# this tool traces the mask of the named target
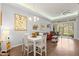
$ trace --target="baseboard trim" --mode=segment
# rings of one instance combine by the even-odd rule
[[[3,51],[7,51],[17,47],[22,45],[23,44],[19,44],[14,46],[13,45],[10,49],[6,50],[8,49],[2,50],[1,49],[1,53]]]
[[[17,44],[19,45],[12,46],[11,49],[22,45],[23,44]]]

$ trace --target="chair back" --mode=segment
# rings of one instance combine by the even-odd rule
[[[37,44],[42,46],[43,44],[45,46],[47,44],[47,40],[45,39],[47,39],[47,35],[43,35],[41,39],[37,42]]]
[[[42,42],[45,46],[47,43],[47,35],[43,35],[42,38],[43,40]]]
[[[28,44],[28,37],[29,33],[26,33],[23,38],[22,44],[23,43],[26,47]]]

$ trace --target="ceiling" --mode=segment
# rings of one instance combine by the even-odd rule
[[[73,14],[73,16],[77,14],[78,13],[79,5],[78,3],[27,3],[23,4],[19,4],[25,6],[27,8],[28,8],[33,11],[40,14],[45,17],[48,18],[48,19],[53,21],[54,19],[61,18],[66,16],[70,16],[68,15],[72,16]]]

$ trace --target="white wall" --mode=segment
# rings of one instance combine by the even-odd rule
[[[26,32],[30,32],[31,34],[32,30],[32,26],[33,22],[28,20],[27,31],[15,31],[14,28],[14,22],[15,18],[14,17],[15,13],[20,14],[26,16],[34,16],[36,14],[32,14],[26,10],[27,11],[24,11],[20,9],[14,7],[6,4],[2,4],[2,14],[3,12],[2,17],[2,29],[6,27],[10,27],[10,36],[11,46],[14,47],[21,44],[22,42],[23,37]],[[43,19],[45,18],[40,18],[40,21],[37,23],[41,23],[50,24],[52,22],[48,22],[50,21]],[[49,29],[44,30],[47,32],[48,32],[51,30]]]
[[[76,20],[74,24],[75,24],[74,27],[74,38],[79,40],[79,16],[75,18],[77,19]]]
[[[1,35],[1,25],[0,27],[0,37]],[[0,5],[0,14],[1,12],[1,3]],[[0,17],[0,19],[1,19],[1,18]]]

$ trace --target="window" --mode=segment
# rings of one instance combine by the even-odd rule
[[[68,35],[69,36],[74,35],[74,23],[72,22],[67,23],[69,22],[67,22],[63,22],[65,23],[60,23],[54,24],[55,32],[58,32],[62,35]]]

